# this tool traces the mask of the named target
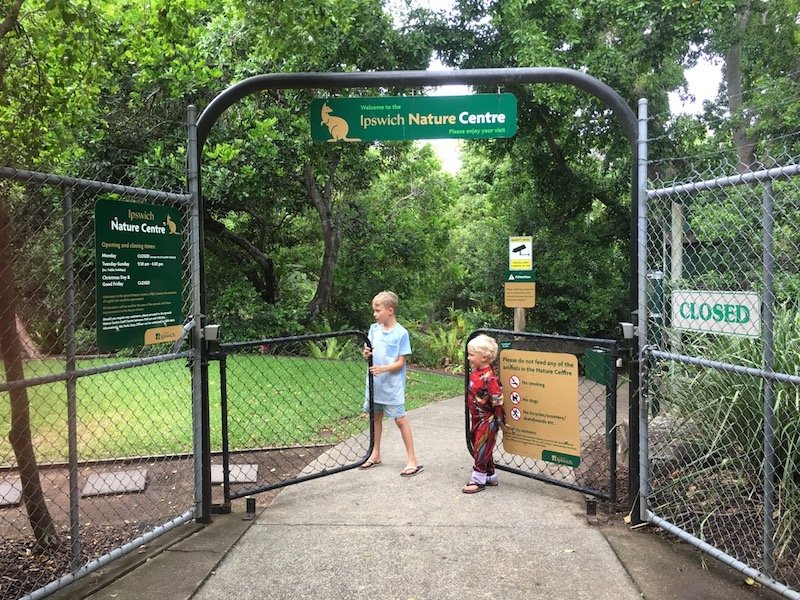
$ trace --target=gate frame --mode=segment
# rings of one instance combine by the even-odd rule
[[[359,461],[329,469],[325,469],[319,472],[296,476],[290,479],[271,484],[249,487],[235,492],[231,490],[230,467],[229,422],[227,374],[227,358],[231,350],[250,348],[261,345],[277,346],[289,342],[311,342],[348,336],[356,338],[360,344],[371,348],[372,344],[365,333],[355,330],[343,330],[338,332],[269,338],[240,342],[233,342],[219,345],[219,350],[210,355],[210,359],[217,360],[220,364],[222,464],[223,478],[223,504],[213,506],[215,513],[229,513],[231,500],[280,488],[361,467],[367,461],[374,448],[375,413],[374,408],[374,377],[370,370],[373,364],[372,354],[364,361],[365,367],[364,377],[367,383],[367,405],[369,409],[369,444],[366,449],[366,453]]]
[[[189,141],[187,155],[187,175],[189,191],[198,210],[199,264],[200,318],[195,324],[195,340],[200,342],[207,318],[206,312],[203,204],[201,180],[201,170],[203,149],[211,129],[223,113],[240,99],[257,92],[272,89],[317,89],[328,90],[350,88],[410,87],[453,85],[501,85],[542,83],[571,85],[598,98],[615,114],[631,147],[631,192],[629,309],[632,316],[636,316],[640,297],[644,292],[638,274],[641,219],[638,211],[644,192],[646,165],[639,153],[641,147],[646,153],[646,144],[642,143],[636,114],[618,92],[595,77],[574,69],[551,67],[524,67],[452,70],[448,71],[386,71],[339,73],[323,72],[295,73],[272,73],[253,76],[236,83],[220,93],[208,104],[195,122],[196,107],[189,106]],[[206,343],[199,343],[200,357],[193,371],[193,383],[202,399],[200,414],[202,457],[202,509],[198,522],[211,522],[210,409],[208,373],[209,350]],[[638,448],[639,426],[639,359],[641,344],[631,354],[629,366],[630,387],[629,418],[631,446],[629,466],[629,490],[633,505],[634,524],[640,523],[638,491],[639,469]],[[646,316],[639,312],[638,319],[640,325]],[[640,344],[643,332],[640,326]]]
[[[620,344],[617,340],[506,330],[487,328],[480,328],[472,332],[464,342],[465,355],[464,399],[466,446],[471,456],[473,452],[470,430],[471,420],[467,400],[469,389],[470,366],[467,356],[467,348],[470,341],[479,334],[486,334],[493,337],[508,336],[514,341],[552,342],[567,345],[574,344],[587,351],[590,347],[598,347],[608,352],[609,380],[604,386],[606,395],[605,422],[606,447],[609,453],[609,493],[558,480],[544,475],[522,470],[508,465],[496,464],[496,469],[575,491],[603,500],[617,503],[617,461],[616,456],[617,434],[617,401],[618,381],[617,372],[614,366],[620,354]],[[573,350],[563,350],[568,353],[573,354]],[[497,356],[499,361],[502,348]],[[613,418],[613,424],[608,420]],[[551,351],[541,350],[546,353]]]
[[[774,525],[772,494],[774,490],[771,475],[774,470],[773,391],[772,387],[775,382],[798,384],[800,376],[773,372],[774,346],[773,332],[774,304],[772,261],[772,218],[762,217],[762,267],[764,271],[764,289],[761,296],[764,346],[763,367],[759,368],[730,364],[684,354],[664,351],[655,343],[649,343],[648,324],[661,316],[655,311],[651,314],[647,291],[648,267],[647,263],[648,209],[650,201],[683,192],[693,192],[798,177],[800,166],[764,168],[735,175],[649,190],[647,176],[648,118],[648,101],[641,98],[638,102],[639,158],[641,192],[637,212],[639,216],[638,240],[641,247],[637,272],[639,292],[637,312],[638,322],[638,357],[641,364],[641,375],[645,388],[641,390],[644,401],[639,410],[637,427],[640,431],[639,448],[639,484],[636,489],[638,501],[630,517],[638,517],[638,523],[646,523],[655,525],[780,595],[795,600],[800,600],[800,592],[772,578],[772,560]],[[764,492],[762,534],[763,572],[732,556],[654,513],[649,506],[651,491],[649,449],[649,410],[648,371],[654,359],[668,360],[763,379],[765,384],[762,394],[764,416],[763,441],[764,452],[762,488]],[[773,203],[770,193],[763,195],[761,209],[766,214]],[[631,446],[633,450],[633,427],[635,420],[630,418]]]

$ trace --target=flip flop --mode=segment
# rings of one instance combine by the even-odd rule
[[[419,465],[414,468],[408,468],[401,471],[400,475],[403,477],[411,477],[419,473],[423,470],[423,465]]]
[[[466,494],[472,494],[480,492],[485,489],[485,485],[474,481],[470,481],[462,488],[462,492]]]
[[[381,464],[381,461],[373,461],[369,460],[359,467],[359,469],[364,470],[372,468]]]

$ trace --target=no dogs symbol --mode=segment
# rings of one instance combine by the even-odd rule
[[[513,407],[510,413],[512,418],[516,421],[520,420],[522,416],[522,413],[520,409],[516,407]]]
[[[521,397],[519,393],[517,392],[512,392],[510,396],[510,400],[513,404],[517,404],[521,401]]]
[[[515,389],[519,387],[520,383],[520,379],[516,376],[512,376],[511,378],[510,376],[509,382],[510,386]]]

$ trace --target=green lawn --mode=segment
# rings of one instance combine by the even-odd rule
[[[364,396],[365,364],[360,361],[250,355],[229,356],[227,372],[230,448],[240,448],[335,443],[365,429],[369,423],[361,410]],[[192,452],[192,414],[189,370],[184,359],[81,378],[77,384],[78,444],[80,460],[187,453]],[[66,386],[63,382],[28,388],[34,444],[39,462],[66,461],[68,454]],[[463,394],[463,379],[409,370],[407,378],[407,408],[412,409],[439,400]],[[219,363],[211,363],[209,370],[209,384],[212,438],[212,450],[221,449],[220,378]],[[0,405],[0,465],[15,463],[8,439],[10,416],[8,394],[4,392]],[[63,372],[63,362],[43,360],[28,363],[26,376]],[[103,360],[80,361],[79,368],[103,364]]]

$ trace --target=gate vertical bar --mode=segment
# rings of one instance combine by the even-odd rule
[[[209,523],[211,519],[210,442],[208,427],[208,419],[203,417],[208,411],[207,378],[206,360],[203,340],[202,271],[202,261],[201,215],[199,201],[199,167],[197,147],[197,108],[191,104],[187,110],[188,136],[187,159],[187,175],[189,192],[192,199],[190,211],[190,248],[193,327],[192,332],[192,401],[194,488],[195,519],[202,523]]]
[[[613,352],[609,352],[608,362],[609,366],[609,381],[606,391],[607,395],[606,422],[613,423],[611,430],[610,444],[608,448],[610,460],[610,469],[611,473],[610,490],[611,501],[616,503],[617,499],[617,429],[618,422],[617,415],[617,393],[618,379],[616,367],[616,362],[619,355],[616,347]],[[606,432],[609,431],[607,426]]]
[[[636,340],[636,355],[638,359],[638,370],[637,384],[642,381],[642,352],[647,343],[647,208],[646,198],[648,149],[647,144],[648,122],[648,103],[646,99],[640,99],[638,103],[638,166],[637,231],[636,242],[638,249],[637,280],[638,291],[637,298],[637,312],[638,336],[633,336]],[[637,453],[639,482],[639,519],[642,523],[646,520],[647,502],[649,495],[648,430],[648,409],[647,402],[638,395],[638,442]],[[632,480],[634,475],[632,471],[630,475]]]
[[[70,559],[70,569],[74,574],[81,567],[81,551],[78,480],[77,420],[76,391],[77,383],[74,375],[76,368],[75,311],[74,252],[72,192],[70,188],[62,186],[63,255],[65,270],[65,286],[64,290],[65,306],[65,370],[69,376],[66,381],[69,481]]]
[[[763,392],[764,420],[764,444],[763,503],[764,507],[763,556],[764,574],[772,575],[774,564],[773,554],[775,525],[774,520],[775,469],[774,428],[774,381],[769,378],[764,381]],[[774,271],[773,237],[774,223],[774,200],[772,190],[772,183],[767,181],[762,195],[763,217],[763,271],[764,286],[763,295],[764,357],[764,370],[771,372],[774,366],[774,293],[773,287]]]
[[[222,467],[223,471],[223,502],[226,507],[230,507],[230,497],[231,493],[230,482],[229,432],[228,427],[228,398],[227,375],[227,354],[223,351],[219,358],[220,386],[221,398],[220,402],[221,418]]]

